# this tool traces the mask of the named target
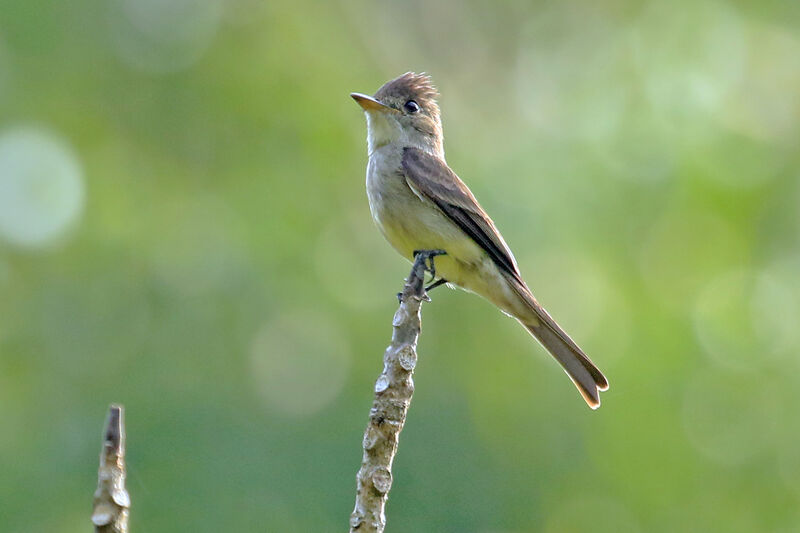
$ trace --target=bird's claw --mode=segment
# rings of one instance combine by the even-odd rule
[[[415,259],[419,256],[422,255],[424,259],[425,266],[425,270],[430,273],[432,277],[431,281],[434,281],[436,277],[436,271],[435,267],[434,258],[441,255],[446,255],[446,251],[439,249],[435,249],[431,250],[413,250],[413,256]]]

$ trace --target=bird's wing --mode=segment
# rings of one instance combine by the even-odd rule
[[[516,291],[534,314],[530,318],[517,317],[525,326],[561,364],[592,408],[597,408],[600,404],[598,391],[608,390],[608,382],[600,371],[536,300],[522,279],[512,254],[493,222],[481,207],[469,189],[441,159],[415,148],[404,148],[402,164],[408,185],[417,195],[432,202],[485,251],[505,276],[511,288]]]
[[[433,203],[483,249],[500,269],[524,285],[513,255],[494,223],[481,207],[469,189],[457,175],[439,158],[416,148],[406,147],[403,152],[402,165],[409,186],[419,195]]]

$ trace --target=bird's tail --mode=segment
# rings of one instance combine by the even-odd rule
[[[606,391],[609,387],[607,379],[579,347],[559,326],[536,300],[525,284],[515,280],[509,280],[510,284],[523,300],[531,312],[527,317],[516,317],[525,327],[551,354],[561,365],[590,407],[596,410],[600,405],[599,391]]]

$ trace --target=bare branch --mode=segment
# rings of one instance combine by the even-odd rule
[[[92,517],[92,521],[95,527],[95,533],[127,533],[130,499],[125,486],[126,469],[125,462],[125,438],[123,414],[123,407],[119,405],[111,405],[104,433],[103,441],[98,472],[98,484],[94,497]]]
[[[414,389],[412,376],[417,360],[416,346],[421,327],[420,309],[422,301],[428,300],[424,288],[424,277],[426,269],[426,262],[432,254],[424,252],[418,255],[402,293],[398,295],[401,304],[394,316],[392,341],[384,353],[384,368],[375,385],[375,396],[363,440],[363,453],[362,464],[357,476],[357,492],[355,506],[350,518],[350,533],[383,532],[386,520],[384,511],[392,481],[392,464],[397,451],[399,435],[404,425]]]

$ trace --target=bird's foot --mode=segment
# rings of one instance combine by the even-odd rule
[[[434,258],[441,255],[446,255],[446,251],[439,249],[432,250],[413,250],[413,256],[416,260],[421,256],[425,264],[425,270],[430,273],[432,277],[432,282],[436,277],[436,272]]]
[[[427,295],[425,285],[425,273],[430,272],[432,277],[431,281],[434,282],[427,288],[433,288],[444,282],[436,283],[435,280],[436,273],[434,261],[434,257],[447,254],[444,250],[435,249],[431,250],[413,250],[414,263],[406,285],[406,289],[411,289],[411,294],[426,301],[431,301]],[[398,295],[398,299],[402,302],[406,294],[405,289],[404,292]]]

